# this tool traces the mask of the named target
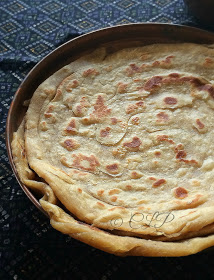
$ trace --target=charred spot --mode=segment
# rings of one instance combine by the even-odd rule
[[[67,129],[65,129],[68,134],[76,134],[77,132],[76,126],[76,122],[75,119],[72,119],[66,128]]]
[[[172,58],[176,57],[172,55],[171,56],[167,56],[165,60],[163,61],[168,64],[171,63]]]
[[[120,93],[125,93],[128,86],[129,85],[121,82],[119,82],[118,85],[117,91]]]
[[[183,159],[179,159],[185,163],[193,165],[200,165],[198,164],[200,163],[195,160],[189,160],[185,159],[181,158]]]
[[[163,79],[163,77],[159,76],[154,76],[145,83],[144,88],[145,90],[150,91],[155,88],[160,86],[161,83]]]
[[[111,122],[113,125],[117,124],[118,120],[117,118],[113,117],[112,119],[111,117]]]
[[[203,65],[205,66],[209,66],[208,67],[213,65],[214,61],[212,58],[208,57],[206,58],[205,59]]]
[[[128,114],[132,113],[139,108],[138,107],[136,104],[129,104],[126,109],[126,113]]]
[[[136,149],[134,148],[139,148],[139,147],[142,143],[140,139],[137,137],[133,137],[133,140],[131,142],[127,142],[123,144],[124,147],[131,148]]]
[[[143,176],[139,173],[135,171],[132,171],[131,174],[131,178],[133,179],[137,179],[142,177]]]
[[[205,85],[198,87],[198,90],[203,90],[208,92],[213,99],[214,97],[214,86],[209,84],[205,84]]]
[[[85,170],[86,171],[95,171],[97,166],[99,166],[100,165],[98,160],[97,159],[94,155],[88,156],[86,156],[82,154],[73,154],[72,156],[74,159],[72,164],[72,168],[73,167]],[[84,161],[86,161],[88,166],[84,166]]]
[[[166,97],[165,99],[164,97],[164,102],[168,105],[172,105],[177,104],[177,99],[173,97]]]
[[[111,109],[107,109],[109,108],[104,104],[104,99],[100,94],[97,98],[96,102],[94,106],[94,110],[92,114],[90,116],[93,118],[98,119],[106,116],[110,114],[111,113]]]
[[[92,68],[90,68],[86,70],[83,72],[83,77],[94,76],[98,75],[99,73],[96,69]]]
[[[178,152],[179,150],[183,150],[184,147],[183,144],[178,144],[175,148],[175,152]]]
[[[188,196],[188,192],[185,188],[181,187],[177,187],[179,188],[176,188],[174,194],[175,192],[175,197],[181,199],[183,199]]]
[[[202,129],[206,126],[199,120],[201,119],[196,119],[196,122],[199,128],[200,129]]]
[[[113,189],[109,191],[109,195],[118,194],[120,193],[120,190],[118,189]]]
[[[136,117],[132,118],[131,122],[133,123],[131,124],[138,125],[139,123],[139,117]]]
[[[158,135],[157,138],[158,141],[166,141],[170,143],[170,144],[174,144],[174,141],[170,139],[169,139],[168,135]]]
[[[67,139],[63,142],[63,146],[69,151],[73,150],[80,146],[79,143],[78,144],[75,140],[71,139]]]
[[[185,158],[187,154],[186,153],[184,150],[179,150],[176,155],[177,160],[178,159],[182,159]]]
[[[180,75],[177,73],[172,73],[168,75],[169,77],[174,78],[180,78]]]
[[[102,196],[104,192],[104,190],[100,189],[102,190],[98,190],[97,193],[98,196]]]
[[[76,88],[79,84],[80,83],[76,80],[73,80],[69,82],[66,86],[66,91],[71,92],[73,88]]]
[[[144,102],[142,101],[140,101],[136,103],[137,106],[142,107],[144,106]]]
[[[50,105],[44,114],[45,118],[49,118],[53,115],[52,114],[54,107],[53,105]]]
[[[161,121],[168,121],[169,119],[169,118],[168,114],[164,112],[161,112],[157,114],[158,120]]]
[[[107,164],[106,169],[109,173],[113,174],[117,174],[119,170],[119,166],[118,163],[113,163],[115,164],[108,165]]]
[[[161,186],[161,185],[166,183],[166,180],[164,179],[160,179],[154,183],[153,184],[152,186],[154,187],[158,187]]]
[[[112,202],[116,202],[117,201],[117,197],[116,196],[112,196],[111,199]]]
[[[159,157],[161,154],[161,152],[160,151],[156,151],[154,152],[155,156]]]
[[[103,137],[107,137],[110,133],[111,128],[110,127],[106,127],[106,128],[101,130],[100,132],[100,136]]]
[[[149,181],[150,180],[156,181],[156,178],[154,177],[149,177]]]

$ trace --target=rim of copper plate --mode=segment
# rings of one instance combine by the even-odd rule
[[[27,109],[23,104],[24,100],[29,100],[37,87],[47,78],[59,69],[87,52],[100,46],[110,46],[116,44],[120,45],[120,48],[131,46],[133,42],[144,44],[159,43],[165,43],[188,42],[210,44],[214,43],[214,33],[199,29],[198,28],[181,25],[161,23],[134,23],[132,24],[128,24],[105,28],[82,35],[67,42],[58,47],[47,55],[39,62],[38,62],[26,76],[17,90],[11,103],[8,114],[6,125],[6,144],[9,161],[15,176],[20,186],[27,196],[36,207],[46,215],[48,214],[42,209],[38,199],[32,191],[25,186],[20,180],[13,160],[11,148],[12,135],[17,129]]]

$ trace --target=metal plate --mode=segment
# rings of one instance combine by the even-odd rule
[[[64,66],[85,54],[101,46],[105,46],[110,50],[120,49],[125,47],[129,47],[142,45],[146,45],[154,43],[170,43],[189,42],[203,44],[214,44],[214,34],[206,31],[195,28],[184,26],[168,24],[148,23],[142,24],[130,24],[107,28],[92,32],[69,41],[56,49],[39,62],[29,73],[21,84],[16,93],[10,107],[7,120],[6,131],[7,150],[10,163],[18,182],[30,200],[44,213],[45,213],[39,203],[38,198],[25,185],[21,183],[13,161],[11,150],[11,143],[13,134],[17,129],[22,120],[27,108],[23,106],[23,102],[31,98],[34,92],[39,85],[52,74]]]

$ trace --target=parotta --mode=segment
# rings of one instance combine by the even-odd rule
[[[34,93],[24,120],[18,131],[14,135],[12,146],[14,161],[21,180],[27,186],[38,190],[45,195],[40,201],[43,208],[50,216],[53,227],[80,240],[105,251],[120,255],[177,256],[195,253],[214,244],[214,158],[214,132],[213,128],[214,118],[214,51],[212,47],[193,44],[157,44],[135,48],[125,49],[110,54],[104,47],[65,66],[42,83]]]

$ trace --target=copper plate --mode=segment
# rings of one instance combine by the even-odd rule
[[[69,41],[53,51],[38,63],[29,73],[23,81],[16,92],[10,107],[7,119],[6,130],[6,138],[7,150],[11,166],[18,182],[23,190],[36,207],[45,213],[36,197],[25,185],[20,182],[15,165],[14,164],[11,151],[11,143],[13,134],[17,129],[25,113],[27,108],[23,106],[23,102],[31,98],[34,92],[39,85],[52,74],[67,64],[73,61],[87,52],[101,46],[105,46],[109,48],[113,47],[119,49],[126,47],[136,46],[140,44],[163,43],[190,42],[204,44],[210,44],[214,43],[214,34],[206,31],[195,28],[184,26],[167,24],[151,23],[146,23],[142,24],[132,24],[124,25],[102,29],[79,37]]]

